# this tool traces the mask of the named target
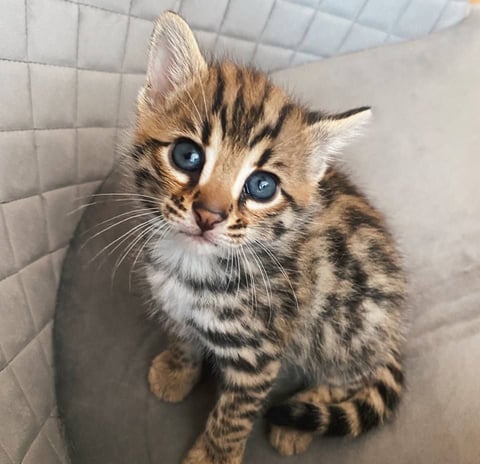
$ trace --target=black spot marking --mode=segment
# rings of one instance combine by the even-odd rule
[[[274,234],[277,239],[281,237],[285,234],[287,230],[283,222],[281,221],[276,221],[273,226],[273,230]]]
[[[245,226],[245,225],[241,223],[237,223],[228,226],[228,229],[235,230],[241,229],[246,227]]]

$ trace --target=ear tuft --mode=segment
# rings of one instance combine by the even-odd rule
[[[147,92],[153,93],[153,98],[166,97],[183,87],[191,80],[206,70],[207,65],[200,51],[196,40],[192,31],[188,25],[180,16],[173,12],[168,11],[159,16],[155,23],[154,30],[151,37],[147,70]]]

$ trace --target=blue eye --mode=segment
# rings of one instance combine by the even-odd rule
[[[180,140],[174,146],[172,152],[172,158],[173,162],[179,169],[190,172],[199,171],[203,167],[204,159],[204,154],[200,147],[199,147],[193,142],[186,140]]]
[[[250,175],[245,184],[244,189],[246,193],[254,199],[258,201],[267,201],[273,197],[277,190],[277,186],[278,182],[277,177],[273,175],[266,172],[261,171],[257,171]]]

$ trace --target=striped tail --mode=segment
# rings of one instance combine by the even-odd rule
[[[400,401],[404,380],[400,365],[392,363],[377,369],[372,383],[359,390],[348,398],[338,402],[331,402],[315,401],[315,396],[306,392],[302,392],[286,402],[272,407],[266,414],[267,420],[275,425],[289,427],[300,430],[314,432],[321,435],[338,436],[356,436],[380,425],[391,416]],[[307,398],[305,401],[302,396]]]

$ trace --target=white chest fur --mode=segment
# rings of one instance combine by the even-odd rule
[[[153,298],[160,309],[181,326],[186,326],[189,321],[205,330],[213,330],[221,332],[225,332],[231,329],[232,322],[222,320],[217,316],[222,307],[235,305],[235,295],[230,295],[206,289],[193,288],[191,282],[214,281],[221,281],[225,279],[224,273],[218,265],[216,256],[212,254],[202,254],[183,246],[183,242],[176,240],[165,240],[157,244],[150,254],[152,262],[147,269],[147,276],[151,289]]]

